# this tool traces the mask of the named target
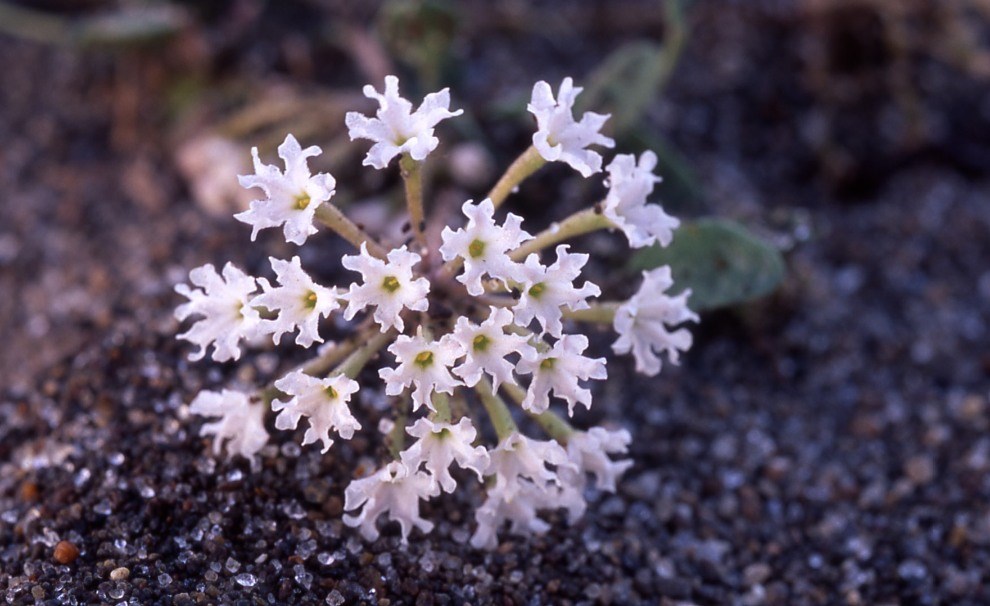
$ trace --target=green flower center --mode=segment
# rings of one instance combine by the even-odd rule
[[[546,371],[553,370],[556,362],[556,358],[546,358],[540,362],[540,369]]]
[[[546,285],[542,282],[535,284],[529,288],[528,293],[531,296],[538,299],[546,290]]]
[[[416,355],[414,359],[414,363],[421,368],[425,369],[432,365],[434,358],[433,352],[426,350],[428,351],[423,351]]]
[[[295,203],[296,209],[301,210],[306,209],[311,202],[311,198],[307,193],[303,193],[295,196]]]
[[[304,306],[308,309],[314,309],[316,306],[318,297],[316,293],[310,290],[303,300]]]
[[[475,351],[482,352],[486,351],[492,341],[484,334],[479,334],[474,338],[472,342],[472,346]]]
[[[324,390],[329,399],[334,400],[338,399],[338,393],[332,386],[328,386]]]
[[[436,440],[443,440],[452,436],[452,432],[447,428],[442,428],[439,432],[435,432]]]
[[[486,247],[486,243],[479,239],[475,239],[470,243],[468,247],[468,251],[469,255],[473,258],[477,258],[481,257],[484,253]]]
[[[399,281],[396,277],[392,276],[386,276],[382,282],[382,286],[387,292],[392,293],[396,292],[401,286]]]

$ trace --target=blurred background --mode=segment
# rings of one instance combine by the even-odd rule
[[[261,0],[186,1],[100,0],[1,0],[0,10],[0,274],[0,376],[5,387],[25,388],[37,372],[119,319],[167,322],[171,287],[193,264],[230,258],[247,266],[279,251],[277,239],[250,251],[244,227],[229,218],[251,195],[237,187],[235,174],[248,172],[249,147],[257,144],[267,158],[287,131],[326,150],[317,167],[337,174],[341,204],[385,201],[354,208],[365,221],[384,221],[396,186],[393,171],[360,170],[362,146],[349,144],[343,126],[344,111],[371,107],[359,92],[366,82],[380,87],[385,74],[398,73],[411,99],[446,85],[466,117],[449,123],[435,171],[437,205],[479,195],[528,141],[533,123],[525,108],[532,82],[573,76],[586,87],[582,107],[612,112],[609,128],[623,151],[657,150],[665,179],[657,196],[675,213],[688,217],[710,215],[733,218],[783,253],[815,234],[816,221],[864,204],[892,209],[924,189],[962,187],[985,178],[990,162],[990,3],[986,0],[623,0],[568,2]],[[558,166],[544,172],[520,203],[544,209],[561,186],[565,197],[587,204],[601,183],[583,183]],[[990,290],[985,272],[977,287]]]

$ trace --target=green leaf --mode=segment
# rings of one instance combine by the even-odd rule
[[[687,37],[684,0],[664,0],[665,21],[664,42],[660,44],[647,40],[638,40],[627,43],[611,53],[587,78],[584,92],[577,101],[578,111],[591,110],[611,114],[611,127],[616,135],[620,136],[637,131],[649,106],[659,95],[667,83],[677,65]]]
[[[771,293],[778,287],[785,275],[785,264],[780,252],[770,244],[757,237],[740,224],[725,219],[702,219],[695,222],[685,222],[675,233],[673,241],[666,249],[656,245],[635,255],[630,264],[637,270],[650,269],[663,265],[670,265],[677,290],[685,288],[693,289],[688,305],[695,310],[706,310],[730,306],[756,299]]]
[[[392,56],[414,68],[417,73],[419,85],[423,91],[430,92],[439,89],[445,65],[452,61],[451,47],[460,27],[460,17],[457,4],[449,0],[390,0],[383,5],[378,18],[379,31]]]

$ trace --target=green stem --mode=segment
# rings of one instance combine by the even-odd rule
[[[398,332],[394,329],[391,329],[384,333],[379,332],[365,342],[345,359],[330,375],[344,375],[352,379],[354,379],[373,356],[383,347],[397,336]]]
[[[530,417],[534,419],[549,436],[561,444],[565,444],[571,435],[575,430],[567,421],[552,410],[548,410],[544,412],[537,414],[526,412]],[[503,383],[502,387],[517,404],[521,404],[525,398],[526,392],[523,388],[516,384]]]
[[[487,197],[491,199],[495,208],[499,207],[513,190],[523,181],[547,163],[534,146],[530,146],[512,163],[489,193]]]
[[[5,2],[1,2],[0,7],[0,30],[10,35],[32,40],[38,42],[61,45],[69,44],[75,41],[73,36],[74,32],[70,24],[64,19],[47,14],[43,12],[29,9]]]
[[[509,408],[499,396],[492,393],[492,385],[484,376],[475,388],[496,431],[496,433],[500,441],[505,439],[514,433],[518,432],[518,428],[512,418]]]
[[[591,303],[589,309],[575,310],[564,310],[563,315],[565,318],[583,322],[605,324],[613,324],[617,309],[621,306],[621,302],[602,302],[600,303]]]
[[[532,239],[524,243],[518,248],[510,253],[510,258],[516,261],[522,261],[530,254],[563,241],[597,230],[612,227],[612,223],[600,212],[600,204],[594,207],[580,211],[553,225],[538,234]]]
[[[352,337],[329,348],[317,357],[295,368],[288,373],[300,371],[312,376],[318,376],[326,374],[332,368],[347,356],[352,354],[358,347],[359,343],[364,342],[367,331],[361,331]],[[272,384],[261,391],[260,396],[266,404],[270,404],[274,399],[285,395]],[[371,327],[377,331],[377,327]]]
[[[408,396],[404,396],[398,400],[402,404],[396,418],[392,429],[388,435],[389,449],[394,459],[398,459],[400,455],[399,453],[404,450],[406,434],[406,423],[408,416],[408,411],[410,404]]]
[[[417,242],[422,246],[426,246],[424,231],[425,225],[421,163],[405,153],[400,159],[400,169],[405,188],[407,206],[410,218],[410,224]]]
[[[330,203],[323,203],[316,211],[315,216],[325,225],[356,247],[360,248],[362,243],[367,243],[368,253],[380,259],[386,259],[387,250],[383,247],[360,227],[348,218],[334,205]]]
[[[432,401],[435,411],[430,415],[432,420],[435,422],[444,423],[450,423],[452,418],[449,400],[449,396],[447,394],[440,392],[435,392],[432,397]]]
[[[566,420],[553,411],[548,410],[539,414],[530,414],[531,417],[536,420],[543,430],[553,439],[562,445],[566,443],[575,430]]]

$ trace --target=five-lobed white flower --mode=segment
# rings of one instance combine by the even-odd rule
[[[255,279],[228,262],[222,270],[222,277],[210,263],[190,270],[189,281],[198,289],[191,289],[187,284],[177,284],[174,291],[190,299],[176,308],[174,315],[181,322],[194,315],[202,316],[185,333],[179,334],[178,338],[187,340],[200,347],[197,351],[190,353],[189,359],[195,361],[203,358],[209,345],[213,345],[213,360],[220,362],[239,359],[241,353],[239,341],[244,338],[252,338],[258,334],[260,319],[258,312],[249,303],[258,286]]]
[[[342,265],[347,269],[361,273],[363,284],[352,283],[348,292],[340,295],[348,304],[344,313],[345,319],[350,320],[360,311],[369,306],[375,306],[373,317],[384,333],[393,327],[400,331],[404,330],[404,322],[400,314],[406,308],[416,311],[426,311],[429,304],[427,298],[431,283],[425,278],[413,278],[413,268],[421,259],[420,255],[407,250],[406,245],[387,253],[387,263],[369,254],[366,243],[362,243],[359,255],[346,255],[342,257]]]
[[[475,548],[494,548],[497,544],[497,532],[503,521],[511,521],[511,532],[518,534],[543,533],[549,526],[537,516],[537,510],[545,509],[567,508],[572,520],[584,512],[585,504],[580,492],[567,484],[561,476],[566,472],[577,474],[577,467],[570,461],[564,448],[554,441],[537,441],[515,432],[501,441],[495,449],[489,452],[491,459],[486,475],[495,475],[495,482],[489,489],[485,503],[476,511],[477,528],[470,542]],[[553,465],[555,469],[551,470],[546,465]]]
[[[444,261],[450,261],[459,257],[464,260],[464,269],[456,279],[464,284],[471,295],[478,296],[483,294],[482,275],[487,274],[507,286],[509,281],[516,281],[520,279],[519,264],[511,259],[507,253],[519,247],[524,242],[533,238],[530,234],[521,229],[522,218],[509,212],[502,226],[496,225],[494,218],[494,204],[487,198],[475,205],[469,199],[462,207],[462,211],[469,220],[467,226],[454,231],[449,227],[444,228],[441,235],[443,243],[439,249]]]
[[[578,468],[577,474],[566,468],[562,471],[562,475],[579,490],[583,490],[586,484],[586,474],[594,474],[596,489],[615,492],[617,479],[634,463],[630,459],[612,460],[608,454],[626,454],[631,440],[631,435],[626,429],[608,430],[602,427],[594,427],[586,431],[577,431],[569,436],[566,447],[569,458]]]
[[[323,447],[321,452],[326,453],[335,441],[330,436],[330,431],[334,430],[341,438],[348,440],[352,438],[355,431],[361,429],[361,425],[353,416],[348,406],[351,396],[359,390],[359,384],[345,375],[338,375],[321,379],[307,374],[300,370],[296,370],[277,380],[274,384],[276,388],[292,397],[288,401],[274,400],[271,405],[273,411],[279,413],[275,422],[276,428],[282,430],[292,430],[296,428],[301,417],[307,416],[309,425],[302,442],[304,446],[320,440]]]
[[[239,455],[248,459],[254,469],[258,466],[256,455],[267,443],[269,437],[264,425],[264,407],[259,404],[252,404],[248,395],[238,391],[224,389],[220,392],[210,391],[200,391],[190,405],[190,413],[211,418],[219,417],[220,420],[204,424],[200,431],[200,436],[214,435],[213,448],[214,455],[219,455],[225,443],[228,456]]]
[[[238,176],[241,186],[247,188],[259,187],[265,194],[266,198],[252,201],[248,210],[234,215],[236,219],[252,226],[251,240],[255,239],[260,230],[281,225],[287,242],[302,245],[308,237],[318,231],[312,223],[317,208],[335,194],[335,180],[331,175],[323,173],[311,175],[307,162],[307,158],[319,155],[322,151],[318,146],[311,146],[303,149],[290,133],[278,148],[278,155],[286,164],[284,173],[274,165],[266,165],[261,162],[257,148],[252,148],[255,174]]]
[[[433,523],[422,518],[419,513],[419,500],[426,500],[439,494],[439,490],[429,475],[423,472],[411,470],[400,461],[393,461],[368,477],[351,481],[345,491],[344,511],[352,511],[364,506],[359,515],[345,514],[343,518],[344,523],[352,527],[360,527],[361,534],[367,540],[372,541],[378,538],[379,532],[376,526],[377,519],[383,514],[387,513],[390,519],[400,523],[403,544],[408,542],[408,535],[414,526],[427,534],[433,529]]]
[[[581,403],[587,408],[591,408],[592,398],[591,391],[580,386],[579,380],[603,380],[607,378],[605,358],[592,359],[581,354],[588,348],[588,339],[583,335],[563,335],[551,348],[534,359],[521,359],[517,366],[517,371],[521,374],[532,374],[532,379],[521,407],[531,412],[538,414],[544,412],[549,408],[551,391],[558,397],[564,399],[568,404],[568,414],[573,415],[575,404]]]
[[[587,111],[578,123],[573,117],[573,108],[577,95],[584,89],[573,86],[573,80],[568,76],[562,81],[556,100],[549,84],[544,81],[536,82],[527,109],[536,117],[538,129],[533,136],[533,144],[546,161],[563,161],[586,177],[601,170],[602,155],[586,148],[591,145],[599,145],[610,149],[615,145],[614,140],[601,134],[600,130],[610,116]]]
[[[480,326],[463,317],[459,317],[450,336],[460,344],[465,353],[465,361],[453,369],[453,373],[463,379],[466,386],[473,387],[481,380],[483,373],[491,376],[493,393],[497,392],[501,382],[512,383],[514,365],[505,358],[515,353],[523,357],[531,358],[536,356],[536,350],[530,345],[527,337],[512,333],[507,333],[506,328],[513,323],[514,317],[510,309],[491,307],[489,316]]]
[[[597,285],[587,281],[579,288],[575,288],[574,281],[580,274],[589,257],[582,253],[568,253],[568,245],[558,245],[556,249],[557,260],[549,268],[541,264],[536,253],[530,254],[521,268],[521,283],[523,287],[520,298],[513,308],[516,324],[527,328],[534,318],[542,325],[542,330],[558,338],[562,333],[562,306],[574,311],[589,308],[587,298],[600,295],[600,290]]]
[[[324,342],[317,331],[320,317],[326,317],[333,311],[339,308],[338,295],[336,289],[325,287],[314,282],[302,268],[299,257],[295,256],[289,261],[269,257],[270,263],[277,276],[279,287],[273,287],[265,278],[259,278],[258,283],[262,286],[263,293],[254,297],[251,302],[252,307],[262,307],[278,313],[276,319],[262,319],[260,327],[263,332],[273,334],[273,341],[278,345],[283,334],[299,328],[299,333],[296,337],[296,344],[306,348],[312,346],[314,342]]]
[[[550,528],[549,524],[537,515],[538,510],[558,507],[555,502],[556,490],[540,487],[530,482],[524,482],[513,492],[489,490],[485,501],[475,512],[477,527],[470,540],[471,545],[477,549],[493,549],[498,546],[497,534],[504,521],[510,521],[510,532],[518,535],[543,534]]]
[[[603,214],[626,235],[630,246],[634,248],[644,247],[659,242],[661,246],[667,246],[673,238],[673,232],[680,224],[679,220],[667,214],[659,204],[649,204],[647,199],[654,189],[654,185],[663,179],[652,173],[657,164],[657,155],[651,151],[646,151],[641,154],[638,164],[634,155],[628,154],[617,155],[607,167],[608,176],[607,183],[609,190],[603,205]]]
[[[456,424],[434,421],[424,417],[405,430],[411,435],[420,439],[400,454],[401,460],[411,470],[419,470],[421,465],[429,472],[432,480],[437,483],[444,492],[453,492],[457,485],[448,469],[455,460],[461,468],[473,470],[481,481],[489,462],[489,456],[485,447],[472,445],[478,435],[469,417],[464,417]]]
[[[463,114],[463,110],[449,111],[450,97],[448,88],[427,95],[418,109],[413,112],[411,102],[399,95],[399,82],[397,77],[390,75],[385,77],[385,89],[381,94],[368,84],[362,90],[366,97],[377,100],[380,106],[373,119],[358,112],[348,112],[345,117],[350,139],[367,139],[374,142],[362,163],[378,169],[384,169],[393,158],[407,152],[415,161],[422,161],[437,147],[439,140],[434,135],[434,129],[440,121]]]
[[[431,410],[435,410],[432,401],[432,393],[441,392],[453,395],[455,388],[463,384],[451,374],[450,369],[459,358],[465,354],[462,348],[449,334],[445,335],[438,341],[427,340],[418,332],[415,336],[400,335],[387,349],[396,357],[398,364],[396,368],[381,368],[378,375],[385,381],[387,395],[400,395],[406,387],[413,386],[412,398],[414,411],[424,404]]]
[[[688,321],[698,322],[698,316],[688,308],[687,301],[691,293],[690,288],[673,297],[663,293],[674,284],[669,266],[662,266],[655,269],[643,272],[643,281],[637,293],[616,310],[613,326],[619,337],[612,345],[613,350],[620,354],[632,352],[635,358],[637,372],[651,376],[658,374],[662,368],[661,358],[656,354],[666,352],[669,361],[675,365],[679,363],[679,352],[688,350],[692,344],[692,334],[685,328],[672,330],[667,326],[675,326]]]
[[[489,451],[490,463],[485,473],[486,476],[495,475],[495,482],[489,490],[511,497],[520,491],[527,481],[542,489],[549,484],[558,486],[562,483],[558,475],[562,468],[569,467],[576,470],[563,447],[554,440],[543,441],[531,439],[518,432],[514,432],[500,441],[496,448]],[[547,465],[553,465],[555,470],[548,469]]]

